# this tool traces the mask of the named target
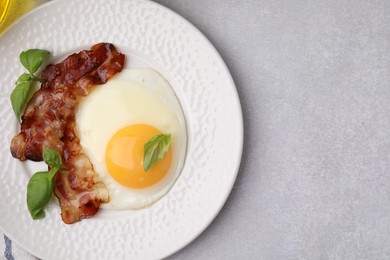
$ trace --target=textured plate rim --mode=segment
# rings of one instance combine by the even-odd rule
[[[224,200],[214,212],[214,214],[209,220],[207,224],[197,232],[194,236],[190,238],[186,241],[175,251],[162,257],[165,258],[170,256],[178,252],[194,241],[196,239],[207,229],[216,218],[223,208],[231,193],[235,183],[239,170],[241,162],[243,150],[244,136],[244,125],[243,120],[241,103],[239,97],[233,78],[227,66],[222,57],[219,53],[215,47],[210,41],[200,30],[187,20],[183,17],[166,7],[150,0],[146,0],[164,9],[174,16],[181,20],[181,22],[185,24],[193,30],[197,32],[207,44],[210,49],[215,53],[218,58],[218,60],[223,67],[227,74],[229,79],[230,85],[235,93],[235,97],[240,115],[239,119],[240,121],[236,123],[239,128],[240,135],[239,146],[236,155],[237,164],[234,170],[234,178],[233,178],[227,193],[224,196]]]

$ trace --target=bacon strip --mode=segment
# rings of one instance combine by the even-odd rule
[[[109,194],[104,184],[99,181],[87,156],[83,154],[79,140],[75,132],[75,109],[78,103],[78,98],[87,95],[95,85],[103,84],[122,69],[124,65],[125,56],[117,51],[113,45],[108,43],[100,43],[91,47],[91,50],[82,51],[71,55],[59,64],[47,66],[41,74],[44,83],[39,90],[35,92],[30,100],[22,117],[21,132],[12,139],[11,146],[11,152],[14,157],[22,160],[42,161],[42,153],[43,147],[49,147],[58,151],[62,155],[63,165],[69,170],[57,172],[55,179],[55,194],[60,203],[62,220],[66,223],[70,224],[91,216],[95,215],[99,208],[101,203],[108,202]]]

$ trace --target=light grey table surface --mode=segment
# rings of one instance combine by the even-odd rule
[[[155,0],[181,15],[199,28],[214,45],[225,61],[235,81],[242,105],[244,119],[245,137],[242,162],[236,183],[228,200],[221,212],[205,232],[192,243],[168,259],[390,259],[390,5],[390,1],[354,1],[344,0],[314,1],[248,0],[237,1],[209,0]]]
[[[171,259],[390,259],[390,9],[390,1],[350,1],[346,0],[314,1],[246,0],[239,1],[207,0],[194,1],[171,0],[156,0],[187,19],[203,32],[214,45],[225,61],[235,81],[242,105],[245,131],[244,151],[241,166],[235,186],[224,208],[207,230],[191,244],[171,257]]]

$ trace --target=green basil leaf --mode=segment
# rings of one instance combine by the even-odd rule
[[[163,158],[164,155],[168,150],[170,146],[171,140],[171,135],[169,134],[160,134],[151,138],[144,146],[144,158],[143,162],[144,166],[144,171],[146,172],[147,171],[156,164],[159,160]]]
[[[45,216],[44,209],[51,197],[53,193],[54,187],[54,178],[49,178],[49,172],[36,172],[30,179],[28,183],[27,190],[27,206],[31,216],[34,220],[43,218]]]
[[[51,168],[47,176],[47,177],[49,180],[53,179],[56,173],[60,170],[61,170],[61,166],[56,166],[52,168]]]
[[[16,86],[11,95],[11,103],[15,114],[19,121],[23,105],[26,104],[30,96],[30,92],[32,92],[32,83],[38,81],[42,80],[33,75],[50,55],[49,51],[37,49],[31,49],[26,51],[25,51],[20,54],[20,61],[22,64],[30,73],[24,73],[20,76],[16,82]]]
[[[43,150],[43,158],[45,162],[48,166],[52,168],[55,167],[61,167],[62,162],[61,161],[61,157],[59,153],[55,150],[50,148],[44,147]]]
[[[22,108],[22,107],[27,101],[28,100],[31,83],[32,82],[26,81],[17,84],[10,96],[12,107],[15,114],[19,121]]]
[[[43,219],[45,217],[45,213],[44,210],[39,210],[41,211],[37,211],[34,216],[33,218],[34,220]]]
[[[18,79],[15,84],[17,85],[18,84],[22,82],[31,81],[33,80],[33,78],[30,74],[26,73],[23,73]]]
[[[20,61],[25,68],[32,74],[36,72],[45,60],[49,57],[50,53],[48,51],[39,49],[29,49],[31,50],[23,51],[20,55]]]

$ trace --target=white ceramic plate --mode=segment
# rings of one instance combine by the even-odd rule
[[[242,114],[236,89],[226,66],[214,48],[202,34],[180,16],[153,2],[137,0],[84,0],[51,1],[23,18],[0,38],[0,107],[0,140],[1,144],[0,159],[0,227],[11,239],[39,258],[51,259],[154,259],[166,257],[188,244],[202,232],[217,215],[227,198],[235,181],[241,157],[243,140]],[[57,60],[101,41],[113,43],[119,50],[127,55],[127,67],[142,66],[153,67],[169,80],[181,103],[186,117],[189,142],[185,166],[177,182],[167,195],[150,207],[139,211],[101,211],[93,218],[71,225],[65,225],[60,218],[60,210],[54,198],[46,211],[46,218],[39,221],[31,220],[25,202],[26,184],[34,168],[45,169],[41,164],[22,163],[12,158],[9,151],[10,140],[19,127],[11,109],[9,98],[14,82],[23,70],[18,58],[21,51],[31,48],[49,49]]]

